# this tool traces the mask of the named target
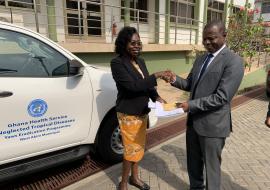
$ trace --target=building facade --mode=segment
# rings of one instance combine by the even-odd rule
[[[265,32],[264,31],[265,36],[269,38],[270,36],[270,0],[256,0],[255,3],[255,9],[256,9],[259,11],[254,15],[254,19],[255,23],[259,18],[262,18],[263,22],[264,22]],[[270,41],[269,42],[270,44]]]
[[[153,0],[0,0],[0,19],[9,22],[35,30],[57,42],[74,53],[79,54],[84,57],[87,54],[99,53],[102,57],[110,57],[114,49],[113,44],[119,30],[125,25],[133,26],[137,28],[140,34],[143,44],[143,50],[150,54],[157,51],[162,52],[166,54],[176,52],[180,57],[186,61],[191,52],[195,49],[202,50],[202,33],[203,27],[209,20],[219,19],[223,20],[227,23],[229,15],[238,10],[248,2],[253,3],[251,0]],[[228,8],[230,4],[233,4],[233,9]]]

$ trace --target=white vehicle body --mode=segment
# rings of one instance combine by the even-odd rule
[[[103,140],[98,138],[102,125],[108,125],[110,122],[115,125],[115,116],[114,109],[117,91],[110,72],[97,68],[87,64],[71,53],[60,46],[56,43],[37,33],[27,29],[6,23],[0,22],[0,104],[1,108],[0,133],[0,140],[1,144],[0,151],[0,165],[11,163],[33,157],[43,155],[68,148],[84,145],[96,144],[98,149]],[[117,138],[119,139],[119,126],[114,126],[111,131],[118,134]],[[151,113],[151,125],[155,124],[157,120]],[[99,149],[105,154],[108,147]],[[118,147],[119,151],[115,153],[121,155],[122,150]],[[74,72],[72,68],[78,69]]]

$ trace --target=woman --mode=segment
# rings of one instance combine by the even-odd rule
[[[119,55],[111,60],[111,68],[112,74],[117,86],[118,92],[116,103],[116,110],[121,132],[124,149],[124,153],[122,175],[122,179],[118,186],[120,190],[127,190],[127,182],[136,187],[142,190],[147,190],[151,188],[148,185],[138,178],[138,163],[142,158],[144,154],[147,120],[149,111],[148,102],[150,97],[154,102],[159,100],[162,104],[165,102],[158,94],[155,88],[157,85],[156,79],[164,76],[166,72],[159,72],[149,75],[143,59],[139,57],[142,46],[139,35],[136,29],[132,27],[124,27],[119,33],[115,43],[115,52]],[[131,177],[128,176],[131,169]]]

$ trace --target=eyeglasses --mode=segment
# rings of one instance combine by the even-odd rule
[[[142,42],[140,41],[131,41],[130,44],[132,46],[137,46],[135,45],[139,46],[142,46]]]

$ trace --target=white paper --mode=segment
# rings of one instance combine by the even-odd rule
[[[155,106],[155,113],[157,117],[169,117],[177,115],[183,114],[184,112],[182,108],[177,108],[173,110],[168,111],[164,111],[163,106],[160,102],[156,101]]]
[[[156,109],[156,103],[151,101],[151,99],[148,104],[148,107],[152,109]]]

